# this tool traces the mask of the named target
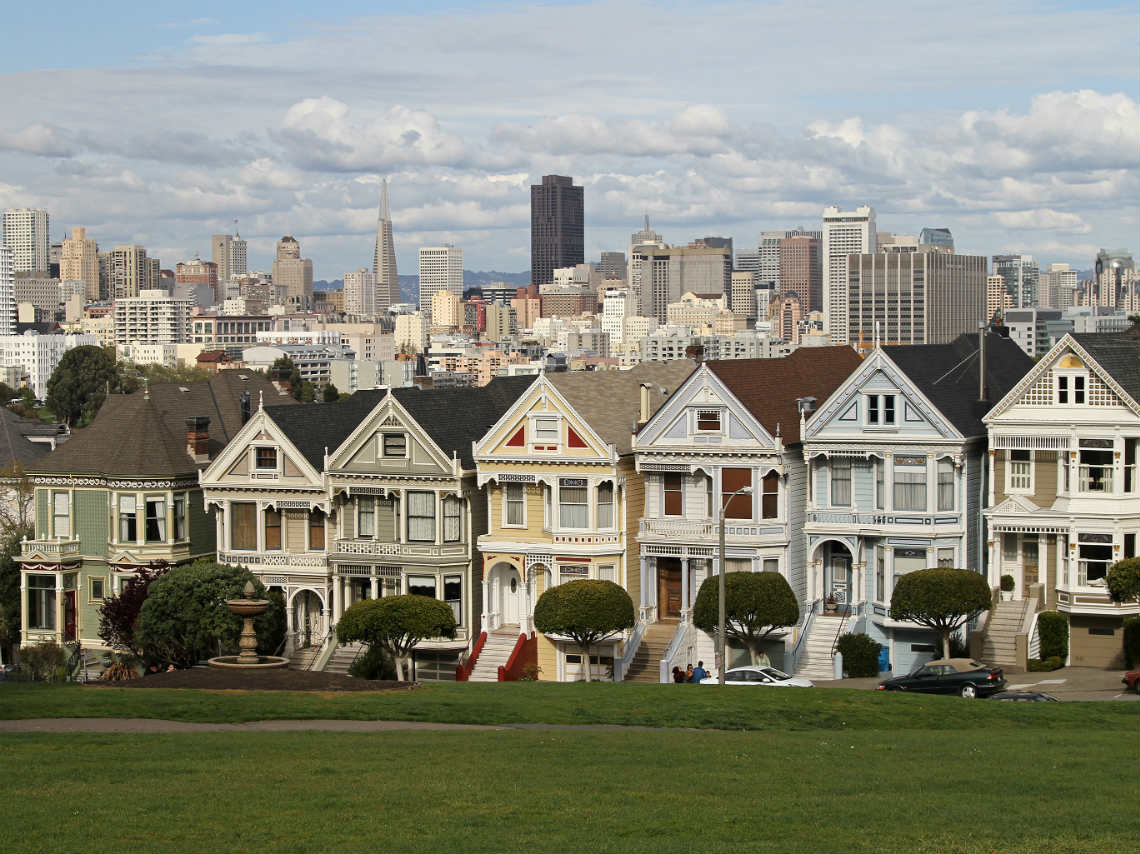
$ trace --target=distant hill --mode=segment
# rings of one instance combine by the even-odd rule
[[[517,287],[526,287],[530,281],[530,271],[514,273],[495,271],[479,271],[463,270],[464,290],[489,284],[493,282],[504,282]],[[402,302],[417,303],[419,294],[418,275],[402,275],[398,276]],[[314,290],[343,290],[343,279],[314,281]]]

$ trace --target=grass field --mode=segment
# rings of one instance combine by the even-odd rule
[[[0,851],[499,851],[1132,851],[1140,833],[1137,716],[1133,703],[1008,704],[842,690],[754,690],[626,685],[432,685],[409,692],[331,696],[0,685],[0,717],[127,716],[226,721],[266,718],[380,718],[480,723],[627,723],[704,729],[337,733],[206,733],[155,735],[0,734],[4,819],[0,823]]]

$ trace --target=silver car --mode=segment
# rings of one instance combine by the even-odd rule
[[[771,666],[744,666],[727,670],[725,674],[725,685],[753,685],[779,687],[813,687],[813,683],[809,679],[789,675]],[[718,684],[718,680],[711,676],[703,680],[701,684],[714,685]]]

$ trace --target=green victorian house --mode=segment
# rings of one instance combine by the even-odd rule
[[[79,641],[86,647],[104,647],[98,636],[99,608],[104,598],[117,593],[124,579],[145,567],[174,565],[215,556],[215,522],[205,513],[197,475],[236,434],[260,401],[291,405],[294,401],[261,375],[248,370],[226,370],[204,382],[151,384],[146,391],[109,397],[90,426],[74,432],[70,440],[27,467],[35,492],[35,539],[25,540],[17,560],[21,563],[21,627],[23,644]]]

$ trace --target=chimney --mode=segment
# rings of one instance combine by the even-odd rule
[[[650,385],[643,382],[640,386],[640,411],[639,424],[645,424],[649,419],[651,414],[650,407]]]
[[[204,463],[209,461],[209,430],[210,418],[202,416],[186,417],[187,435],[187,454],[197,463]]]
[[[700,365],[704,358],[704,346],[700,343],[686,346],[685,356],[693,361],[698,365]]]

